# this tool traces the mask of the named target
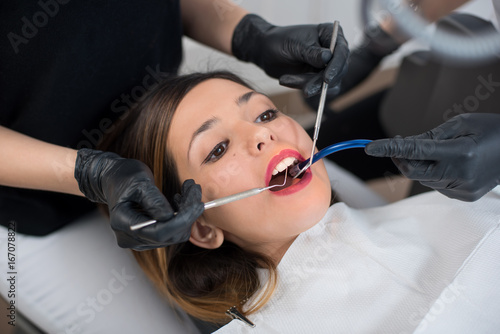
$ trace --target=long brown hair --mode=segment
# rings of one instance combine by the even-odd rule
[[[228,309],[235,306],[245,315],[251,314],[263,306],[269,299],[276,285],[277,279],[276,266],[269,256],[247,251],[226,240],[220,248],[210,250],[198,247],[189,242],[148,251],[133,251],[136,259],[144,271],[162,293],[191,315],[205,321],[224,323],[229,320],[225,314]],[[162,81],[145,94],[131,109],[114,128],[100,146],[102,150],[115,152],[125,158],[138,159],[150,167],[154,176],[156,186],[163,192],[169,203],[174,204],[174,195],[180,191],[181,185],[174,161],[167,147],[167,139],[172,118],[180,102],[189,91],[201,82],[214,78],[229,80],[250,88],[242,79],[228,72],[210,72],[171,77],[165,76]],[[261,286],[258,273],[259,268],[267,269],[269,273],[267,284]],[[241,304],[260,290],[262,291],[248,309],[242,309]]]

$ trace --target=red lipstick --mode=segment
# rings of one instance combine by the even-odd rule
[[[305,160],[304,158],[298,151],[290,149],[286,149],[281,151],[271,159],[268,165],[265,178],[266,185],[269,185],[272,177],[272,173],[275,168],[280,162],[286,158],[291,157],[295,158],[300,162]],[[300,178],[294,179],[292,183],[284,189],[277,191],[271,192],[276,195],[283,196],[289,195],[297,192],[305,188],[309,184],[312,179],[312,173],[309,168],[303,174]]]

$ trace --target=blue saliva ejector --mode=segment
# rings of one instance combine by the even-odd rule
[[[351,140],[338,143],[329,146],[323,149],[312,156],[312,161],[310,165],[314,164],[314,163],[323,158],[333,153],[343,150],[354,148],[363,148],[373,140],[357,139],[359,140]],[[308,165],[310,158],[294,166],[290,169],[289,174],[294,178],[302,169]]]

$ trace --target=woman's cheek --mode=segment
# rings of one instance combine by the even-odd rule
[[[295,144],[300,151],[305,149],[310,150],[312,144],[312,140],[302,126],[295,121],[295,120],[285,115],[281,117],[281,121],[276,127],[276,131],[280,133],[282,139]]]
[[[208,201],[240,192],[258,186],[250,184],[250,180],[245,176],[249,173],[245,171],[247,166],[246,162],[234,155],[234,156],[226,158],[224,163],[215,163],[209,171],[204,172],[202,184],[202,193],[204,198]]]
[[[294,122],[293,119],[288,116],[284,115],[280,115],[277,119],[270,123],[272,126],[274,131],[278,133],[285,133],[289,131],[293,125],[291,124]]]
[[[233,235],[243,238],[256,232],[255,229],[255,220],[259,221],[256,215],[252,213],[248,206],[246,204],[246,200],[238,201],[216,208],[206,211],[204,215],[207,222],[212,224]]]

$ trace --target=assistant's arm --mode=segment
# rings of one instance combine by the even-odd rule
[[[4,127],[0,126],[0,162],[0,185],[23,188],[53,191],[83,196],[79,189],[78,184],[73,175],[74,171],[77,154],[76,150],[51,144],[38,140]]]

